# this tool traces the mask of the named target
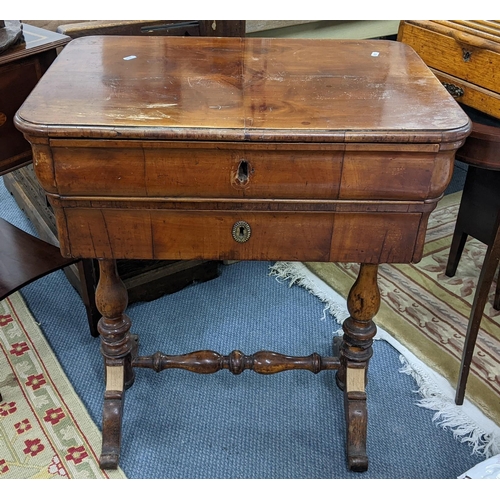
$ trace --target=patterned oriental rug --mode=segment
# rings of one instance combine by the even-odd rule
[[[65,375],[55,356],[31,315],[19,293],[15,293],[0,303],[0,393],[3,399],[0,403],[0,479],[49,478],[53,479],[84,478],[126,478],[122,471],[102,471],[98,465],[98,454],[100,449],[101,435]]]
[[[430,217],[423,257],[419,264],[411,265],[381,265],[379,269],[379,286],[381,294],[381,307],[375,319],[378,328],[384,330],[401,346],[400,351],[406,350],[449,382],[451,393],[447,403],[440,401],[418,376],[415,372],[411,373],[421,385],[421,393],[424,397],[421,405],[437,411],[435,418],[442,421],[446,427],[455,428],[457,434],[470,437],[471,428],[464,424],[460,411],[453,401],[467,326],[479,274],[487,246],[470,237],[466,244],[455,277],[450,278],[444,275],[459,206],[461,191],[444,197]],[[495,425],[500,426],[500,312],[492,307],[496,284],[494,280],[479,332],[465,396]],[[328,292],[322,294],[319,287],[311,283],[315,278],[345,298],[357,276],[359,264],[309,263],[291,263],[281,262],[274,265],[274,273],[306,288],[329,304]],[[348,312],[339,310],[337,305],[329,309],[340,322]],[[312,277],[312,281],[306,276],[308,272]]]

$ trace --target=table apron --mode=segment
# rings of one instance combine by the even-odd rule
[[[451,179],[455,150],[444,148],[437,144],[266,144],[164,142],[160,141],[93,141],[63,139],[50,141],[50,145],[34,144],[34,164],[38,179],[47,192],[67,196],[187,197],[208,197],[241,199],[260,198],[305,199],[426,200],[440,196]]]

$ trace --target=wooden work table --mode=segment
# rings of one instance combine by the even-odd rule
[[[376,329],[372,320],[380,304],[377,282],[377,264],[417,262],[421,257],[428,217],[451,179],[455,152],[469,133],[471,122],[413,50],[399,42],[277,39],[125,37],[88,37],[70,42],[16,115],[16,124],[32,145],[36,173],[55,211],[63,256],[99,259],[101,269],[96,303],[103,316],[99,325],[106,370],[101,468],[118,466],[124,390],[133,384],[135,368],[169,369],[180,368],[200,373],[213,373],[223,368],[237,374],[248,368],[264,375],[291,369],[336,370],[337,383],[345,395],[348,468],[362,472],[369,466],[366,450],[366,372]],[[205,259],[329,261],[360,262],[362,270],[348,297],[349,318],[343,323],[344,335],[330,357],[311,356],[295,357],[264,351],[248,356],[236,350],[226,356],[207,350],[185,354],[140,356],[126,315],[127,293],[117,274],[115,259]]]

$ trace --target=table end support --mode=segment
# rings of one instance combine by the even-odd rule
[[[373,338],[376,332],[376,327],[372,319],[378,311],[380,304],[380,294],[377,282],[378,264],[361,264],[359,274],[348,295],[347,305],[350,316],[343,323],[344,334],[340,343],[334,339],[334,349],[338,348],[340,357],[340,367],[336,375],[337,384],[344,392],[344,405],[346,425],[346,442],[347,464],[349,469],[356,472],[365,472],[368,468],[368,459],[366,451],[367,431],[367,403],[366,390],[368,364],[373,352],[372,348]]]
[[[107,391],[104,398],[103,415],[103,437],[101,454],[99,460],[100,469],[117,469],[119,461],[121,444],[121,429],[124,401],[124,391]]]
[[[115,260],[99,259],[100,273],[99,283],[96,290],[96,305],[102,316],[98,323],[98,329],[101,340],[101,351],[104,358],[105,365],[106,387],[104,397],[103,414],[102,451],[100,459],[100,469],[117,469],[119,460],[121,443],[121,433],[125,392],[134,382],[134,373],[132,365],[132,357],[136,355],[137,349],[136,339],[130,333],[131,322],[128,316],[124,313],[128,304],[128,296],[126,288],[118,274]]]

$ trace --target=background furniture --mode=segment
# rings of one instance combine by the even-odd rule
[[[10,48],[0,55],[0,169],[1,176],[30,162],[32,157],[30,146],[21,133],[14,127],[13,118],[17,110],[56,57],[57,51],[70,41],[69,37],[24,24],[23,30],[25,42]]]
[[[455,399],[457,404],[463,403],[468,375],[480,324],[500,257],[500,121],[467,107],[463,107],[473,121],[472,133],[461,148],[457,151],[456,158],[469,165],[446,270],[446,276],[454,276],[468,235],[487,245],[487,251],[481,269],[473,302],[465,340]],[[500,279],[498,279],[494,301],[494,307],[500,310]]]
[[[497,70],[500,65],[500,21],[450,21],[446,20],[432,21],[412,21],[401,21],[398,33],[398,40],[411,46],[422,58],[457,101],[494,117],[500,118],[500,81]]]
[[[44,73],[57,56],[57,49],[62,47],[69,41],[68,37],[26,25],[23,30],[25,42],[11,47],[0,55],[0,176],[12,171],[30,162],[32,157],[31,146],[14,126],[13,119],[15,113]],[[87,312],[91,333],[97,337],[97,322],[100,316],[95,306],[93,281],[88,282],[88,269],[80,259],[62,257],[58,247],[28,234],[0,218],[0,301],[25,285],[49,273],[73,264],[78,264],[84,286],[82,294]]]
[[[500,119],[500,81],[497,70],[500,65],[500,21],[469,21],[428,20],[422,21],[401,21],[398,33],[398,40],[414,48],[449,92],[463,107],[473,122],[473,131],[456,155],[457,159],[469,164],[468,172],[446,271],[447,276],[454,276],[468,234],[489,246],[481,271],[468,325],[455,399],[457,404],[462,404],[473,352],[483,312],[498,261],[497,249],[498,215],[500,204]],[[497,287],[495,307],[499,307],[499,292]]]
[[[177,20],[166,20],[142,21],[138,20],[124,21],[91,21],[68,24],[63,21],[57,29],[58,32],[74,38],[85,36],[104,35],[179,36],[232,36],[241,37],[245,36],[245,21],[237,21]]]

